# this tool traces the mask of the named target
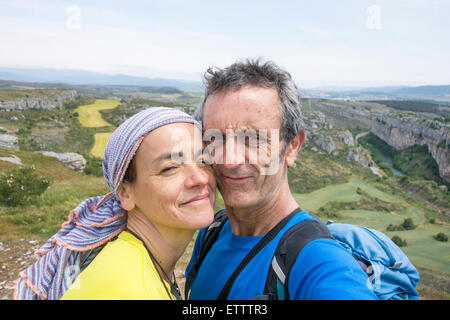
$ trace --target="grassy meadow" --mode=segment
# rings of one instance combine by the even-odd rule
[[[413,263],[450,273],[450,264],[448,264],[450,252],[450,244],[447,242],[441,242],[434,240],[432,236],[440,232],[447,233],[449,228],[444,225],[432,224],[427,221],[423,212],[412,204],[407,203],[404,199],[392,195],[380,190],[366,182],[356,179],[352,179],[349,183],[331,186],[306,194],[293,194],[301,208],[310,212],[315,213],[326,222],[326,217],[322,217],[319,208],[324,206],[328,202],[332,201],[345,202],[353,202],[356,204],[361,197],[357,192],[358,187],[381,201],[392,202],[402,205],[405,208],[399,212],[388,212],[358,209],[358,205],[352,210],[337,210],[336,213],[341,215],[331,220],[338,222],[362,225],[371,228],[384,232],[391,238],[395,235],[407,240],[407,246],[402,248]],[[406,231],[387,231],[386,229],[389,224],[397,225],[402,223],[407,218],[411,218],[417,226],[417,229]]]
[[[46,239],[55,233],[67,218],[70,211],[86,198],[98,195],[107,194],[109,190],[103,178],[78,172],[68,168],[54,158],[45,156],[38,153],[0,148],[0,156],[8,156],[15,155],[22,160],[22,167],[35,167],[35,172],[41,176],[48,178],[51,182],[50,186],[43,194],[26,205],[14,207],[8,207],[0,206],[0,241],[18,238],[26,238],[32,236],[37,236],[43,239]],[[8,162],[0,161],[0,167],[2,172],[6,172],[17,166]]]

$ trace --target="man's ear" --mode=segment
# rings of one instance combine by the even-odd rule
[[[292,167],[294,165],[296,157],[301,147],[304,143],[306,139],[306,134],[304,130],[302,129],[288,144],[287,149],[286,147],[285,160],[286,164],[288,167]]]
[[[131,197],[130,190],[130,185],[126,183],[122,183],[118,195],[122,206],[126,211],[130,211],[135,208],[135,203]]]

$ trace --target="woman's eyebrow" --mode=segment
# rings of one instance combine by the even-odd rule
[[[180,152],[172,152],[164,153],[155,158],[152,162],[152,164],[162,161],[167,160],[172,160],[172,156],[175,155],[177,159],[184,159],[184,155],[183,151],[178,151]],[[203,154],[203,149],[200,149],[195,153],[194,158],[195,159],[196,159]]]
[[[170,153],[164,153],[160,155],[152,161],[152,164],[163,160],[170,160],[172,157],[173,152],[168,152]],[[174,153],[178,155],[178,157],[183,157],[183,152],[181,151],[182,152]]]

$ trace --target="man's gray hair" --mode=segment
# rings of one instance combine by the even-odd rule
[[[304,127],[300,103],[300,97],[298,89],[290,74],[286,71],[277,66],[273,61],[261,62],[259,58],[254,60],[246,59],[244,61],[235,63],[228,67],[223,69],[211,67],[206,71],[204,77],[205,87],[205,95],[201,106],[195,113],[194,117],[199,121],[203,121],[203,109],[206,101],[209,96],[220,92],[224,92],[230,89],[238,89],[247,85],[259,87],[273,88],[277,90],[281,105],[281,127],[280,133],[281,139],[287,143],[291,141]]]

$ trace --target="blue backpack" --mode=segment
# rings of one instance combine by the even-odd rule
[[[256,300],[282,300],[289,299],[288,284],[290,271],[298,255],[305,245],[313,240],[323,238],[334,239],[343,247],[351,253],[368,276],[367,286],[382,300],[419,300],[418,294],[415,288],[419,281],[419,275],[417,270],[398,246],[384,234],[379,231],[355,225],[330,222],[326,225],[313,215],[313,219],[303,221],[293,226],[282,236],[274,253],[266,280],[265,288],[263,294],[252,298]],[[185,297],[188,299],[191,288],[201,264],[215,241],[227,219],[226,210],[221,210],[216,214],[213,222],[205,232],[199,254],[187,275],[185,289]],[[271,241],[293,216],[302,209],[297,208],[264,236],[246,256],[230,277],[219,295],[217,300],[225,300],[235,280],[240,273],[251,260],[263,247]]]
[[[417,300],[419,297],[415,287],[419,282],[420,278],[417,270],[398,246],[384,234],[378,231],[361,226],[341,223],[336,223],[329,221],[327,226],[334,238],[346,249],[354,256],[356,260],[367,267],[366,273],[369,275],[368,284],[380,300]]]

